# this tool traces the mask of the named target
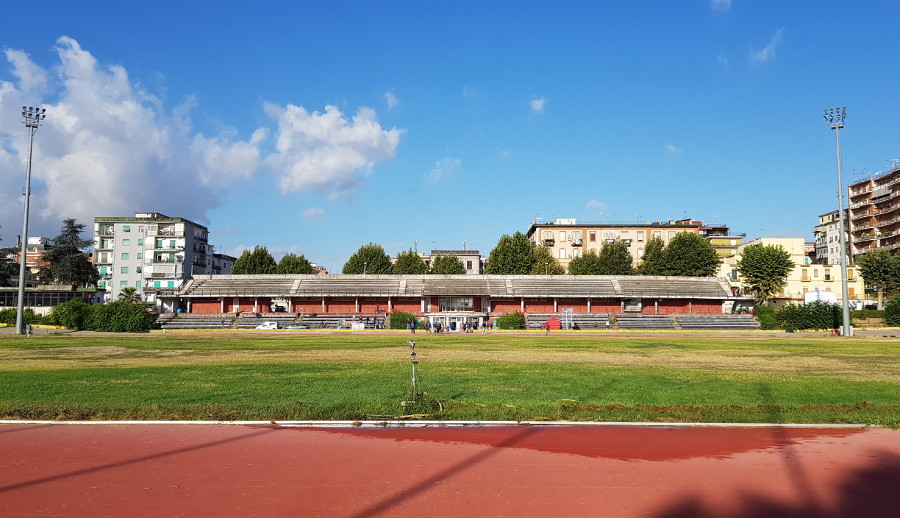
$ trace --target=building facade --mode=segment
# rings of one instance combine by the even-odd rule
[[[720,258],[728,257],[735,255],[738,251],[746,234],[738,234],[732,233],[727,225],[717,224],[708,224],[699,227],[699,235],[707,239],[710,243]]]
[[[865,253],[876,248],[882,248],[893,252],[900,247],[900,161],[895,160],[889,171],[849,185],[849,204],[851,243],[851,251],[853,255]]]
[[[774,245],[780,246],[788,252],[795,266],[788,275],[786,287],[772,300],[777,306],[789,303],[803,303],[809,293],[817,291],[835,293],[838,301],[841,301],[842,283],[841,268],[839,264],[819,264],[814,261],[813,245],[802,238],[757,238],[742,245],[740,252],[748,246],[761,245],[765,246]],[[867,301],[864,282],[856,267],[848,266],[848,294],[851,308],[861,309]],[[726,278],[743,293],[745,288],[737,268],[737,264],[741,257],[741,253],[724,259],[719,275]]]
[[[815,258],[814,262],[818,264],[840,264],[840,226],[839,211],[835,210],[819,216],[819,224],[814,228],[813,232],[815,239]],[[846,242],[850,244],[850,233],[845,231]],[[845,209],[845,225],[849,225],[849,219]],[[848,264],[852,264],[852,258],[846,253]]]
[[[105,301],[115,300],[122,289],[128,287],[135,288],[144,301],[158,303],[163,295],[175,293],[186,280],[197,274],[230,273],[235,258],[221,254],[214,254],[214,247],[209,244],[207,227],[183,218],[171,217],[158,213],[136,213],[134,217],[98,217],[94,219],[94,250],[92,260],[100,275],[98,286]]]
[[[635,265],[639,263],[642,257],[647,243],[655,237],[660,237],[666,245],[679,233],[684,232],[699,234],[702,223],[688,219],[664,222],[628,223],[579,223],[574,219],[557,219],[550,223],[533,223],[526,234],[529,240],[539,245],[548,247],[553,255],[566,270],[573,258],[579,257],[591,251],[599,252],[603,244],[620,240],[628,245]]]

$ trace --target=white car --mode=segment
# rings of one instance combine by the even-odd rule
[[[277,329],[279,328],[278,323],[279,322],[273,321],[266,321],[261,324],[255,327],[255,329],[260,330],[268,330]]]

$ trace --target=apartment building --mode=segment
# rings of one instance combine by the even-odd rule
[[[208,231],[206,227],[183,218],[171,217],[158,213],[136,213],[134,217],[98,217],[94,219],[94,243],[93,262],[101,276],[97,288],[103,291],[105,301],[115,300],[122,288],[134,287],[146,302],[158,302],[160,296],[174,294],[184,281],[196,274],[209,274],[230,273],[235,258],[222,254],[215,254],[213,246],[208,243]]]
[[[699,231],[699,235],[706,238],[710,243],[720,258],[732,256],[736,254],[742,243],[742,240],[747,237],[745,233],[738,234],[732,233],[727,225],[719,224],[708,224],[700,227]]]
[[[639,263],[643,255],[647,242],[654,237],[660,237],[666,244],[679,233],[684,232],[699,234],[703,223],[688,219],[664,222],[628,223],[579,223],[574,219],[557,219],[549,223],[532,223],[526,235],[534,243],[548,247],[563,267],[567,268],[571,260],[593,250],[598,253],[603,244],[612,242],[619,239],[628,245],[635,265]]]
[[[876,248],[881,248],[894,251],[900,247],[900,160],[894,160],[889,171],[885,173],[879,173],[867,179],[849,185],[849,204],[851,243],[851,250],[853,255],[865,253]]]
[[[741,246],[738,254],[725,258],[720,268],[720,277],[725,277],[743,293],[745,289],[737,269],[737,264],[741,257],[741,253],[746,246],[763,245],[779,245],[787,251],[795,265],[787,279],[787,284],[781,293],[777,295],[773,301],[776,305],[791,303],[803,303],[807,293],[818,291],[835,293],[838,301],[841,301],[842,283],[841,268],[839,264],[820,264],[815,262],[815,245],[806,241],[802,238],[757,238]],[[851,308],[862,309],[866,299],[864,282],[856,267],[848,266],[848,294]]]
[[[819,224],[812,230],[815,237],[815,257],[814,262],[818,264],[840,264],[840,228],[839,211],[835,210],[819,216]],[[845,231],[846,243],[850,243],[850,233]],[[848,212],[845,209],[845,225],[849,224]],[[847,257],[848,265],[852,263],[852,258],[845,254]]]

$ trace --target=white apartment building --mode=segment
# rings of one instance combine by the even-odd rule
[[[208,231],[206,227],[183,218],[169,217],[159,213],[136,213],[134,217],[98,217],[94,219],[94,248],[92,260],[100,275],[98,286],[105,301],[115,300],[123,288],[134,287],[144,301],[161,304],[160,297],[173,294],[186,280],[197,274],[229,274],[236,258],[221,254],[214,254],[214,247],[208,243]],[[159,309],[172,311],[176,308],[163,308]]]
[[[835,210],[819,216],[819,224],[814,228],[813,232],[815,239],[815,262],[819,264],[840,264],[840,228],[839,211]],[[845,209],[845,229],[849,228],[849,219],[847,219],[847,212]],[[845,230],[846,243],[850,243],[849,231]],[[848,265],[853,263],[847,254]]]

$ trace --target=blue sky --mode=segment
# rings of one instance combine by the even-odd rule
[[[838,208],[834,134],[822,118],[823,108],[848,106],[847,125],[841,135],[845,184],[887,168],[900,153],[897,128],[900,36],[895,27],[900,10],[896,2],[698,0],[611,2],[454,1],[162,2],[16,2],[3,6],[0,23],[0,217],[0,245],[11,246],[21,232],[27,137],[20,114],[22,105],[44,105],[49,114],[35,141],[30,235],[55,236],[64,217],[90,224],[95,216],[126,216],[152,210],[205,223],[218,250],[236,255],[254,245],[266,246],[277,257],[293,251],[337,273],[360,245],[375,241],[388,251],[475,248],[487,255],[502,235],[527,230],[533,218],[623,222],[691,218],[726,225],[749,236],[810,237],[818,215]]]

